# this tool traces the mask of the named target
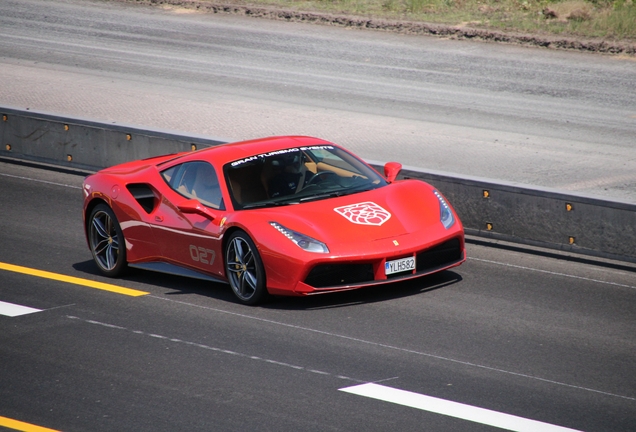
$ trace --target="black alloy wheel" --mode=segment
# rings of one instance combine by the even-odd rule
[[[88,237],[90,249],[95,262],[102,273],[107,276],[114,277],[121,275],[127,267],[125,243],[122,231],[115,215],[111,208],[104,204],[99,204],[92,211],[88,220]]]
[[[225,264],[226,276],[235,295],[241,303],[248,305],[255,305],[263,301],[267,296],[264,267],[256,246],[249,236],[244,231],[237,231],[232,234],[228,240],[225,253]]]

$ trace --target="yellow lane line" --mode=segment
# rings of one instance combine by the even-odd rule
[[[130,296],[141,296],[149,294],[149,292],[142,291],[118,286],[80,278],[39,270],[29,268],[0,262],[0,269],[34,276],[49,279],[55,280],[88,287]]]
[[[23,422],[0,416],[0,426],[20,431],[27,432],[58,432],[55,430],[38,426]]]

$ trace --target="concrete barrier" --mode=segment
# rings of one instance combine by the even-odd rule
[[[143,129],[135,126],[103,123],[77,118],[70,118],[39,112],[0,107],[2,118],[0,125],[0,136],[2,140],[0,156],[18,158],[84,170],[95,171],[105,167],[132,160],[201,148],[226,142],[225,140],[193,135],[181,135],[166,131]]]
[[[588,255],[636,263],[636,204],[598,199],[551,189],[471,177],[466,177],[405,167],[400,176],[421,179],[437,187],[450,201],[463,222],[466,234]]]
[[[617,260],[636,263],[636,204],[592,198],[551,189],[423,170],[413,167],[404,167],[399,178],[420,178],[438,188],[452,203],[463,223],[466,234]],[[227,141],[207,137],[185,135],[118,124],[110,124],[29,111],[0,107],[2,118],[0,125],[0,137],[2,141],[0,156],[29,160],[77,169],[92,171],[127,161],[221,144]],[[370,162],[382,173],[382,162]]]

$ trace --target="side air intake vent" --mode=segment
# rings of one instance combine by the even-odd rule
[[[158,200],[155,194],[151,188],[146,184],[130,184],[126,186],[128,190],[140,205],[147,213],[151,213],[157,205]]]
[[[429,271],[442,266],[449,265],[462,259],[461,247],[459,239],[455,238],[432,248],[421,252],[417,254],[417,272]]]

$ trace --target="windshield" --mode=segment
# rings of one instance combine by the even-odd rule
[[[223,168],[226,180],[235,209],[243,209],[293,204],[355,193],[382,187],[387,184],[383,178],[356,157],[338,147],[327,145],[319,145],[285,149],[252,156],[228,164]]]

